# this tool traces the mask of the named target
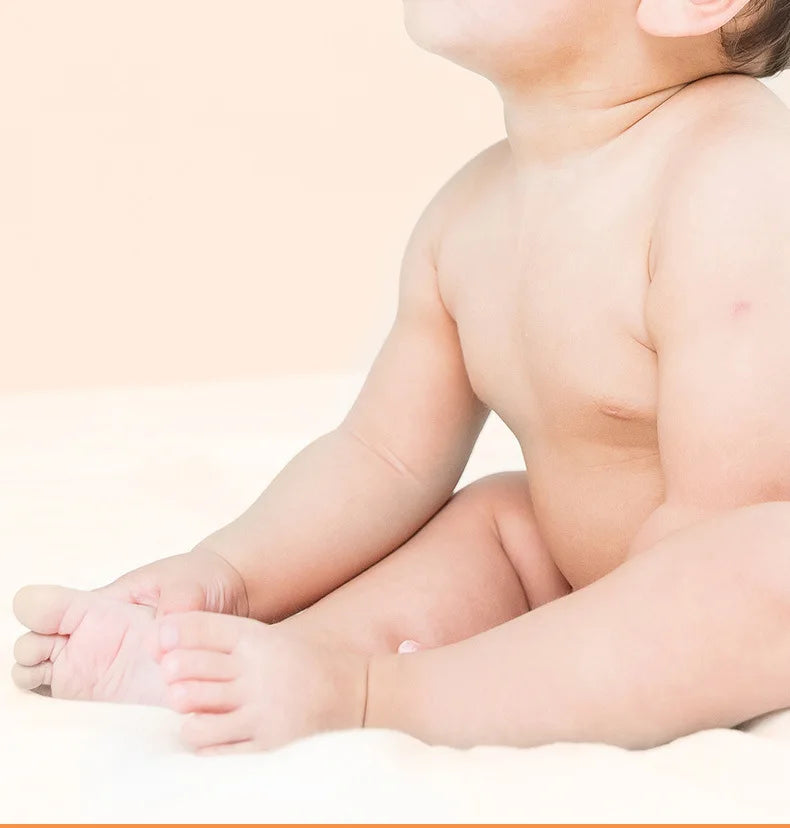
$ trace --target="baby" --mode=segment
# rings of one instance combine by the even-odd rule
[[[404,0],[406,30],[419,45],[490,79],[502,96],[507,138],[478,154],[441,189],[418,220],[403,257],[397,317],[359,395],[342,424],[298,453],[248,511],[186,553],[144,566],[96,592],[26,586],[15,599],[16,616],[31,630],[16,643],[14,678],[23,689],[49,685],[55,697],[166,704],[185,714],[183,739],[202,753],[269,748],[321,730],[391,726],[433,743],[534,745],[559,740],[600,741],[633,748],[655,745],[702,728],[732,726],[790,702],[790,502],[790,310],[790,113],[755,77],[776,73],[790,60],[790,1],[774,0]],[[527,470],[498,474],[453,492],[487,415],[493,409],[518,437]]]

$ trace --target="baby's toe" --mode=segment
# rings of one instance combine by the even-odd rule
[[[195,714],[187,718],[182,727],[181,735],[184,743],[195,750],[203,751],[219,747],[234,747],[248,742],[252,735],[247,716],[238,710],[231,713],[223,714]]]
[[[170,683],[190,679],[217,681],[227,681],[236,678],[237,674],[233,657],[227,654],[205,650],[175,650],[167,653],[162,657],[161,664],[166,681]]]
[[[20,664],[15,664],[12,669],[12,678],[15,684],[20,688],[24,690],[33,690],[39,687],[51,685],[52,679],[52,662],[46,661],[34,666],[24,666]]]
[[[14,613],[19,621],[34,632],[45,634],[68,634],[74,630],[68,628],[68,617],[74,617],[74,609],[76,605],[83,602],[85,593],[76,590],[58,586],[26,586],[17,592],[13,604]]]
[[[19,665],[31,667],[45,661],[55,661],[68,640],[68,636],[52,635],[42,635],[38,633],[30,632],[17,639],[14,649],[14,658]]]
[[[183,713],[201,712],[212,713],[225,713],[236,709],[239,705],[238,690],[235,682],[187,680],[171,684],[168,691],[170,704],[176,711]]]

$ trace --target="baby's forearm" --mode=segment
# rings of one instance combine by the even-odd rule
[[[312,442],[285,467],[253,505],[236,520],[209,536],[197,546],[217,552],[236,568],[245,582],[251,616],[268,622],[279,620],[309,605],[376,562],[412,535],[449,498],[455,481],[449,478],[427,485],[401,473],[341,428]]]
[[[650,747],[702,728],[732,726],[764,712],[790,705],[790,567],[786,564],[790,538],[790,504],[765,504],[730,512],[667,537],[595,583],[475,637],[444,648],[409,655],[376,657],[370,664],[366,726],[399,728],[431,743],[465,746],[494,743],[527,746],[559,741],[599,741],[631,748]]]

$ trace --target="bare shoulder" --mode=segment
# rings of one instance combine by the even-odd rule
[[[695,126],[705,126],[709,128],[738,125],[742,128],[750,128],[756,134],[772,126],[778,129],[790,127],[790,108],[766,84],[750,76],[735,74],[723,74],[704,78],[686,86],[677,96],[700,115]],[[742,117],[747,114],[756,119],[754,123],[745,122]]]
[[[742,199],[762,193],[764,197],[786,196],[785,184],[790,183],[790,110],[767,86],[752,78],[739,75],[720,75],[696,82],[680,92],[676,116],[682,124],[667,163],[663,207],[670,212],[687,203],[692,194],[698,211],[702,205],[717,211]]]
[[[492,182],[498,179],[510,158],[510,150],[507,140],[503,139],[482,150],[455,172],[437,192],[422,212],[410,239],[409,248],[430,249],[435,257],[443,238],[455,225],[459,217],[478,200],[482,191],[491,186]]]
[[[790,109],[762,83],[744,76],[724,75],[699,81],[679,93],[674,115],[678,123],[677,135],[668,154],[653,236],[654,253],[673,249],[684,244],[704,244],[712,238],[729,245],[752,243],[756,234],[758,240],[768,238],[779,226],[785,234],[789,231],[790,207]]]
[[[721,76],[701,81],[686,90],[677,112],[684,120],[668,159],[662,194],[652,235],[650,260],[651,284],[648,299],[648,326],[651,330],[680,309],[706,311],[720,300],[737,304],[736,297],[775,294],[781,283],[790,284],[790,109],[760,82],[741,76]]]
[[[400,307],[439,310],[441,316],[446,316],[449,312],[440,288],[440,263],[444,240],[457,225],[459,216],[472,204],[476,202],[481,192],[495,176],[495,172],[503,167],[509,148],[506,141],[497,143],[483,150],[460,168],[438,191],[423,210],[410,235],[402,259],[400,271]]]

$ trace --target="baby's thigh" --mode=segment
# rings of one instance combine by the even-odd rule
[[[403,639],[414,639],[427,646],[439,646],[466,638],[502,623],[570,591],[570,587],[555,566],[536,526],[525,473],[509,472],[484,478],[458,491],[426,525],[394,552],[293,619],[297,624],[322,630],[322,634],[371,652],[392,651]]]

